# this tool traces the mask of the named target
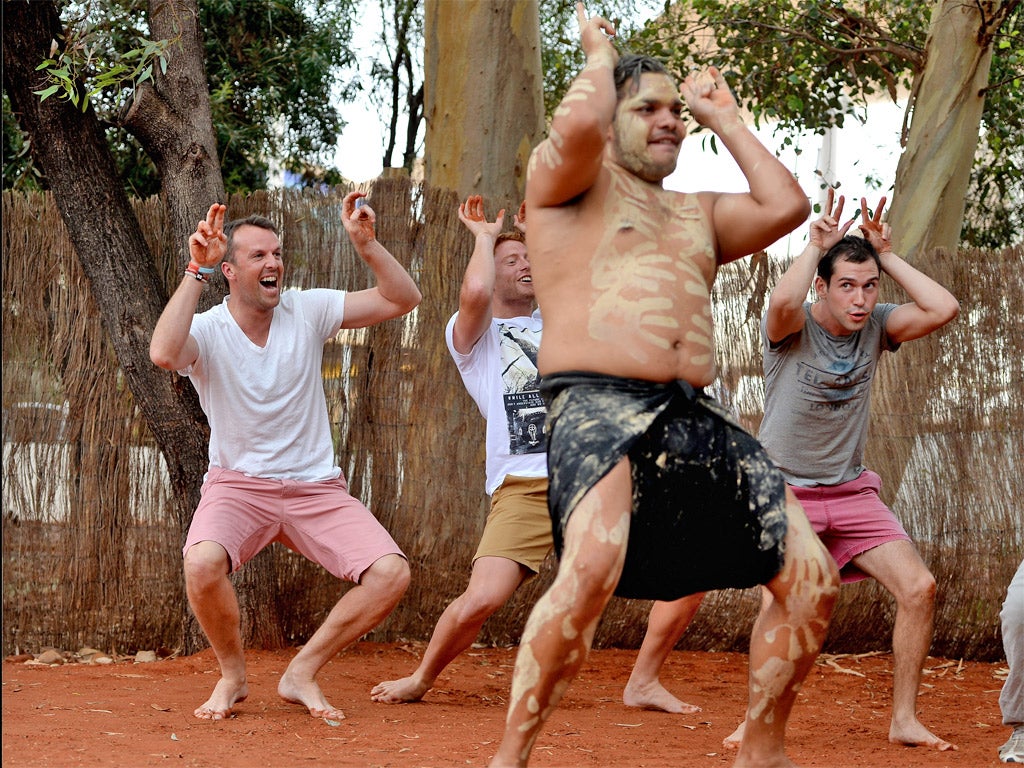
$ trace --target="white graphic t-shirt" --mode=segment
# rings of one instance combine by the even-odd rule
[[[545,477],[547,473],[547,458],[546,409],[539,391],[540,376],[537,370],[537,355],[540,343],[542,323],[538,309],[530,317],[494,318],[490,327],[467,355],[460,354],[453,345],[453,329],[458,313],[452,316],[446,327],[446,342],[466,388],[486,420],[486,492],[491,495],[507,475],[526,477]]]

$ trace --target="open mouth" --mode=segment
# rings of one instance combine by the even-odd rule
[[[277,288],[278,284],[278,280],[277,276],[268,276],[260,279],[260,285],[266,288]]]

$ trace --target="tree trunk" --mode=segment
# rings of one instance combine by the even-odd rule
[[[180,249],[181,272],[188,262],[187,241],[199,221],[205,218],[210,205],[226,201],[210,107],[202,39],[198,26],[198,11],[193,0],[185,3],[150,0],[148,14],[151,40],[173,40],[167,52],[168,67],[165,74],[155,67],[153,81],[141,84],[123,120],[123,126],[137,138],[160,172],[162,193],[168,209],[173,236]],[[222,298],[218,291],[205,291],[203,309]]]
[[[41,74],[34,68],[49,55],[51,40],[62,40],[62,24],[53,2],[19,2],[4,4],[4,85],[22,127],[30,137],[35,159],[44,172],[90,286],[127,383],[166,458],[182,542],[199,495],[200,480],[207,464],[206,424],[193,388],[176,374],[161,371],[150,362],[148,352],[151,331],[167,301],[167,291],[122,186],[102,130],[91,107],[83,111],[54,95],[43,102],[32,92],[41,88]],[[183,630],[183,644],[188,652],[193,632]],[[184,586],[178,584],[184,614]]]
[[[426,178],[432,185],[457,191],[460,198],[479,193],[498,207],[517,209],[524,195],[526,171],[530,152],[543,136],[544,120],[538,5],[537,0],[426,0],[424,17],[426,148]]]
[[[911,126],[907,146],[900,158],[888,220],[892,225],[894,250],[927,274],[932,274],[945,258],[957,258],[966,199],[977,144],[992,55],[993,36],[1003,22],[1013,0],[986,0],[973,4],[950,0],[936,0],[925,48],[926,64],[913,89]],[[903,481],[915,442],[905,436],[935,430],[925,409],[897,420],[876,418],[897,400],[913,366],[938,358],[938,332],[933,338],[919,340],[896,357],[881,374],[877,393],[872,402],[872,455],[883,458],[891,470],[884,479],[886,498],[892,499]],[[918,382],[919,402],[927,403],[937,396],[943,377]],[[904,294],[883,296],[885,301],[906,302]]]
[[[927,264],[930,251],[938,247],[954,254],[959,245],[967,191],[978,138],[991,61],[993,35],[1002,21],[1000,10],[1005,4],[1002,0],[984,0],[975,4],[951,0],[939,0],[935,5],[925,48],[926,60],[924,70],[914,87],[912,123],[907,146],[898,163],[893,199],[888,218],[893,228],[895,251],[918,265]]]

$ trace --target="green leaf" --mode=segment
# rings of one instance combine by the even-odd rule
[[[59,85],[55,84],[41,91],[33,91],[33,94],[40,96],[40,101],[45,101],[49,96],[53,95],[56,91],[60,89]]]

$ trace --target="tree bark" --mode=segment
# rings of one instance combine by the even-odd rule
[[[959,0],[938,0],[935,5],[925,48],[926,60],[924,70],[915,84],[912,105],[913,112],[907,146],[898,163],[893,198],[888,217],[893,229],[895,251],[918,264],[927,264],[931,250],[939,248],[955,254],[959,244],[967,191],[977,144],[992,55],[992,37],[1002,22],[1001,10],[1008,4],[1002,0],[984,0],[978,3],[964,3]]]
[[[175,242],[179,244],[182,271],[188,261],[187,240],[200,220],[205,218],[210,205],[226,201],[211,113],[202,37],[198,25],[198,11],[193,0],[186,2],[169,2],[165,0],[150,0],[148,14],[151,39],[173,41],[167,52],[166,75],[155,67],[153,80],[141,84],[123,120],[123,126],[137,138],[160,172],[162,193],[166,203]],[[221,298],[215,291],[207,291],[202,309]]]
[[[934,274],[944,258],[957,258],[971,172],[978,140],[991,63],[993,38],[1017,0],[983,0],[975,4],[951,0],[936,0],[925,47],[926,65],[913,87],[911,127],[906,148],[899,160],[888,220],[892,226],[894,250],[927,274]],[[889,475],[885,477],[886,493],[895,493],[904,479],[914,444],[901,435],[928,432],[936,427],[922,413],[899,420],[873,418],[871,428],[877,454],[888,450]],[[935,359],[939,352],[935,338],[916,341],[911,349],[900,354],[894,371],[883,374],[871,411],[883,414],[900,392],[901,369]],[[930,402],[937,394],[943,378],[935,377],[928,382],[918,382],[920,402]],[[905,301],[903,294],[884,297],[888,301]]]
[[[530,152],[543,136],[544,120],[538,3],[534,0],[465,0],[461,2],[426,0],[424,21],[426,146],[426,178],[432,185],[457,191],[460,198],[479,193],[498,207],[517,209],[524,195],[526,171]]]

